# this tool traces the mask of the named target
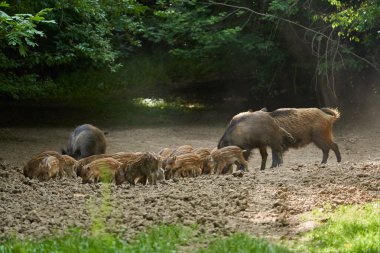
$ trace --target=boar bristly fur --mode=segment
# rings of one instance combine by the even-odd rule
[[[249,112],[240,113],[233,117],[218,144],[218,149],[228,146],[237,146],[246,151],[244,153],[244,158],[248,161],[252,149],[258,148],[262,157],[261,170],[265,169],[267,157],[268,156],[266,148],[268,146],[272,149],[272,153],[275,159],[273,160],[272,167],[279,166],[282,162],[282,155],[284,151],[284,142],[291,142],[292,138],[290,134],[278,126],[273,118],[269,116],[266,112],[261,111]]]
[[[248,163],[245,159],[243,155],[244,150],[237,146],[227,146],[222,148],[214,150],[210,153],[211,158],[209,161],[209,167],[213,168],[213,172],[217,174],[222,174],[224,169],[228,168],[229,171],[233,164],[239,165],[243,167],[245,171],[248,171]]]
[[[330,148],[334,151],[338,162],[341,162],[341,155],[337,144],[333,140],[333,125],[336,120],[340,118],[340,114],[337,109],[327,108],[302,108],[298,109],[294,108],[283,108],[268,113],[275,120],[277,124],[288,132],[294,137],[294,141],[285,143],[286,146],[290,148],[298,148],[306,146],[312,142],[323,151],[322,164],[327,162]]]
[[[103,132],[98,128],[92,125],[88,124],[84,124],[77,127],[70,135],[67,146],[66,150],[62,149],[62,154],[66,154],[72,157],[77,160],[90,156],[100,154],[104,154],[106,150],[107,145],[105,136]]]

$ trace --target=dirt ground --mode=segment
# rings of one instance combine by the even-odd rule
[[[204,175],[200,177],[165,181],[155,186],[130,186],[126,184],[119,186],[111,185],[111,211],[105,218],[108,229],[119,233],[128,238],[136,232],[155,224],[181,223],[186,225],[199,224],[202,232],[227,234],[237,231],[244,231],[254,235],[272,238],[292,237],[298,233],[313,228],[316,224],[304,218],[304,213],[316,208],[374,201],[380,199],[380,129],[378,124],[361,125],[356,122],[348,124],[341,122],[334,129],[335,139],[339,146],[342,154],[342,163],[338,164],[332,151],[326,165],[320,165],[323,153],[312,144],[303,149],[291,150],[285,154],[283,167],[259,171],[260,157],[256,150],[249,162],[250,170],[241,177],[230,175]],[[80,179],[65,179],[57,181],[41,182],[25,178],[21,173],[23,165],[36,153],[47,150],[58,150],[65,145],[71,128],[46,127],[42,128],[30,128],[2,127],[0,131],[0,156],[2,160],[0,168],[0,234],[2,238],[13,235],[21,237],[30,236],[41,236],[62,231],[74,226],[88,229],[91,225],[91,221],[99,207],[102,194],[101,185],[82,184]],[[215,147],[224,130],[223,126],[172,126],[148,128],[128,128],[118,127],[104,129],[109,132],[107,153],[122,151],[152,151],[156,152],[165,147],[173,148],[185,144],[189,144],[195,147]]]

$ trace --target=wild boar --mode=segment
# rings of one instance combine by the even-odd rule
[[[162,181],[166,179],[165,178],[164,170],[161,168],[160,167],[157,173],[157,179],[158,181]]]
[[[23,167],[23,172],[26,177],[33,178],[38,178],[41,173],[41,169],[43,169],[47,172],[50,169],[44,169],[47,165],[48,168],[50,163],[56,163],[55,159],[50,158],[46,160],[47,157],[55,157],[58,161],[59,168],[58,172],[57,177],[63,177],[65,174],[64,170],[63,170],[65,163],[64,159],[62,157],[58,152],[54,151],[45,151],[37,154],[29,160],[27,164]],[[55,165],[51,165],[49,166],[55,169]]]
[[[158,155],[160,155],[161,156],[163,160],[170,156],[173,152],[174,151],[170,148],[163,148],[163,149],[159,151]]]
[[[218,144],[218,149],[229,146],[237,146],[244,150],[245,150],[244,155],[245,160],[248,161],[252,149],[258,148],[262,158],[260,170],[264,170],[266,166],[267,155],[268,156],[266,147],[268,146],[272,149],[273,158],[272,167],[279,166],[282,162],[282,155],[284,151],[284,142],[292,142],[292,136],[286,131],[283,128],[279,127],[273,118],[265,112],[261,111],[256,111],[254,112],[244,112],[234,116],[225,131]]]
[[[178,175],[182,175],[193,176],[193,177],[198,176],[201,174],[202,170],[201,171],[202,162],[199,156],[191,152],[176,156],[170,156],[167,160],[167,162],[165,172],[165,179],[169,179]]]
[[[112,158],[108,157],[110,158],[101,158],[93,161],[83,167],[82,174],[82,183],[87,183],[108,182],[113,182],[115,179],[115,175],[116,173],[120,168],[122,164],[116,160]]]
[[[80,159],[81,160],[78,160],[74,166],[74,170],[78,176],[82,177],[82,171],[84,166],[98,159],[104,158],[108,158],[112,156],[108,154],[101,154],[99,155],[94,155]]]
[[[113,154],[109,157],[111,157],[115,159],[124,164],[125,163],[130,162],[128,161],[132,160],[138,156],[140,156],[144,154],[141,152],[119,152],[114,154]]]
[[[340,116],[338,109],[326,108],[302,108],[298,109],[294,108],[282,108],[268,113],[282,129],[284,129],[291,134],[294,140],[290,142],[285,142],[287,148],[298,148],[303,147],[313,142],[316,146],[322,150],[323,154],[322,163],[326,163],[329,155],[329,150],[332,149],[336,156],[337,162],[341,162],[341,155],[337,144],[333,140],[333,125]]]
[[[62,154],[66,154],[72,157],[77,160],[93,155],[104,154],[106,150],[107,145],[105,136],[103,132],[98,128],[92,125],[88,124],[84,124],[77,127],[70,135],[67,146],[67,149],[62,149]]]
[[[157,181],[157,178],[159,174],[159,170],[162,165],[162,161],[161,157],[151,152],[146,152],[137,156],[131,160],[121,166],[120,170],[116,173],[115,177],[116,181],[116,184],[120,184],[125,181],[127,181],[134,186],[137,180],[142,180],[145,185],[147,180],[151,185],[155,185]]]
[[[44,157],[39,165],[37,178],[41,181],[49,181],[47,180],[58,178],[60,173],[61,167],[59,159],[53,156],[47,155],[49,156]]]
[[[62,155],[62,157],[64,161],[63,169],[67,177],[72,178],[76,178],[77,175],[76,174],[75,167],[77,163],[77,161],[73,158],[67,155]]]
[[[166,170],[167,160],[171,157],[178,156],[184,154],[189,153],[193,151],[193,147],[190,145],[183,145],[178,147],[169,154],[169,150],[161,150],[160,152],[162,157],[163,155],[165,156],[163,159],[163,164],[162,166],[164,170]]]
[[[182,145],[177,148],[172,152],[171,156],[176,156],[192,152],[193,151],[193,147],[190,145]]]
[[[200,157],[200,158],[202,162],[201,169],[203,174],[208,174],[212,171],[207,167],[207,163],[208,163],[211,151],[211,149],[207,148],[195,148],[193,152]]]
[[[232,165],[236,163],[242,166],[243,166],[244,170],[248,172],[248,163],[245,159],[243,155],[244,150],[237,146],[227,146],[222,148],[214,150],[210,153],[211,158],[208,162],[208,167],[212,168],[212,171],[217,174],[221,174],[225,168],[231,168]]]

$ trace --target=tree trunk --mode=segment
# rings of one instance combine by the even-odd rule
[[[318,96],[319,106],[322,107],[331,107],[335,108],[338,107],[338,99],[336,95],[334,86],[331,82],[326,75],[318,75],[317,85],[316,90]]]

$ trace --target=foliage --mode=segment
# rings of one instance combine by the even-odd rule
[[[380,69],[380,61],[379,63],[380,53],[379,47],[380,39],[380,2],[376,0],[345,1],[333,0],[328,0],[328,10],[326,11],[318,13],[314,16],[314,19],[319,19],[330,25],[333,31],[337,31],[337,36],[336,40],[342,40],[345,45],[345,50],[341,50],[343,54],[357,54],[372,63],[372,67],[376,68],[378,72]],[[365,66],[363,61],[349,59],[348,66],[355,68]]]
[[[266,97],[270,100],[283,95],[301,91],[303,96],[310,96],[314,91],[310,83],[314,74],[332,76],[335,70],[347,66],[359,69],[364,66],[359,58],[349,58],[345,56],[357,54],[379,67],[379,2],[374,0],[348,1],[299,1],[295,0],[247,1],[224,1],[225,4],[240,5],[236,8],[216,4],[210,1],[187,0],[183,1],[175,0],[143,1],[131,0],[116,1],[108,0],[57,0],[24,0],[1,4],[0,25],[0,95],[19,99],[60,98],[84,96],[119,94],[138,88],[144,91],[154,86],[163,87],[168,90],[213,80],[221,82],[222,89],[226,80],[246,80],[250,87],[241,86],[234,89],[244,89],[249,99],[258,100]],[[303,41],[289,40],[289,30],[300,27],[296,24],[332,35],[330,40],[309,30],[306,37],[314,44],[313,54],[301,52],[302,47],[309,46]],[[338,38],[345,47],[336,54],[337,42]],[[323,42],[322,50],[326,54],[317,53],[315,47]],[[301,37],[305,30],[294,32]],[[291,29],[285,19],[291,20]]]
[[[361,253],[359,252],[374,253],[380,251],[380,243],[379,245],[380,234],[379,230],[380,224],[380,202],[375,202],[369,204],[353,206],[342,206],[332,213],[319,213],[318,216],[321,219],[327,220],[327,223],[316,229],[304,235],[300,240],[302,243],[301,250],[311,252],[330,252]]]
[[[51,10],[46,8],[40,11],[34,15],[28,14],[21,14],[9,15],[2,11],[0,11],[0,40],[12,48],[17,48],[20,55],[25,57],[27,53],[28,47],[34,47],[38,44],[34,41],[37,36],[44,36],[43,32],[36,29],[37,23],[54,23],[54,20],[45,20],[44,16]],[[3,1],[0,7],[8,7],[10,6]]]
[[[356,1],[350,1],[350,2],[334,0],[329,0],[329,3],[336,8],[336,11],[323,15],[322,16],[325,22],[331,23],[333,29],[340,28],[339,36],[346,37],[351,40],[358,42],[362,41],[359,37],[361,32],[364,36],[364,40],[370,39],[366,36],[375,36],[379,37],[380,27],[380,2],[376,0]]]

